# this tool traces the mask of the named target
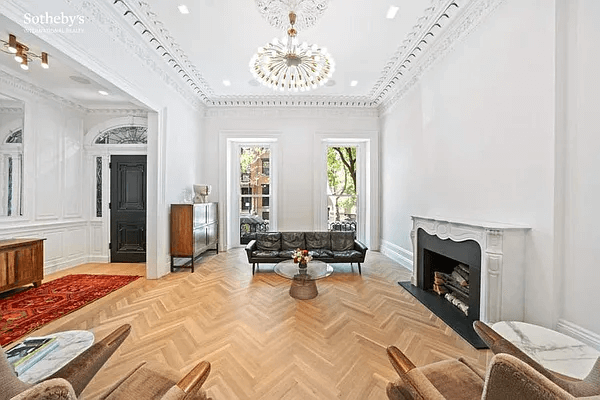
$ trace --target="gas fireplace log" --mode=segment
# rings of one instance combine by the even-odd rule
[[[459,286],[461,285],[454,281],[446,281],[445,285],[451,290],[454,291],[461,293],[464,296],[468,298],[469,294],[469,292],[465,287]]]
[[[463,277],[468,280],[468,277],[470,273],[469,268],[467,265],[460,263],[459,263],[456,268],[463,273],[464,273]]]
[[[458,307],[465,315],[468,315],[469,306],[464,302],[452,294],[449,293],[445,295],[445,298],[454,305]]]
[[[447,293],[448,293],[448,289],[443,285],[435,284],[433,286],[434,293],[435,292],[439,295],[443,295]]]
[[[451,276],[460,286],[464,287],[469,285],[469,282],[456,270],[454,270],[451,275]]]

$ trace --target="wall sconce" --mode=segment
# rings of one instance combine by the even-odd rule
[[[22,43],[18,42],[16,36],[12,34],[9,34],[9,41],[0,40],[4,45],[0,50],[5,53],[14,54],[14,59],[20,64],[22,69],[27,70],[29,69],[29,62],[36,58],[40,59],[42,68],[47,69],[49,68],[49,63],[48,61],[49,57],[46,52],[42,52],[41,55],[38,55],[29,50],[28,46]]]

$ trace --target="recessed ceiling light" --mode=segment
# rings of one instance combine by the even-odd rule
[[[388,19],[394,19],[399,9],[399,7],[395,6],[391,5],[393,6],[390,6],[387,12],[386,17]]]
[[[326,85],[324,86],[331,87],[336,85],[336,81],[332,79],[328,80],[325,84]]]
[[[350,86],[354,87],[357,86],[358,82],[359,81],[354,80],[350,82]]]
[[[189,14],[189,10],[186,5],[182,5],[184,4],[178,6],[178,9],[181,14]]]
[[[99,90],[98,93],[102,95],[106,95],[104,96],[108,95],[108,92],[107,92],[103,90]]]
[[[224,86],[231,86],[231,82],[228,80],[223,80],[222,82]]]
[[[252,79],[248,82],[250,86],[254,86],[255,87],[260,86],[260,84],[256,79]]]
[[[83,77],[74,75],[73,76],[69,76],[70,79],[81,84],[91,84],[91,81]]]

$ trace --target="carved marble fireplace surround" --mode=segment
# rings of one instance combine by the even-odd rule
[[[465,221],[446,219],[438,217],[426,217],[412,216],[413,225],[411,236],[413,248],[413,274],[410,282],[417,287],[419,272],[417,232],[420,228],[428,234],[436,236],[443,240],[450,239],[455,242],[470,240],[477,242],[481,249],[480,320],[491,323],[503,320],[511,320],[522,321],[524,317],[525,263],[525,237],[530,228],[507,224],[498,223]]]

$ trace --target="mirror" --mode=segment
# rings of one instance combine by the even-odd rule
[[[0,93],[0,204],[0,216],[9,217],[22,216],[23,181],[23,135],[24,113],[24,103],[20,101]]]

